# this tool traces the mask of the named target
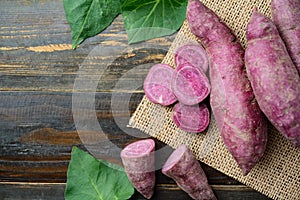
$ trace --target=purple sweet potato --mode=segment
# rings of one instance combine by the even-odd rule
[[[198,68],[188,63],[183,63],[175,69],[175,71],[173,74],[171,82],[172,88],[174,94],[180,102],[186,105],[194,105],[199,103],[205,99],[208,95],[210,92],[210,84],[208,79],[204,72]]]
[[[248,44],[245,53],[245,60],[247,72],[258,103],[261,109],[273,125],[278,130],[297,147],[300,147],[300,78],[296,69],[288,53],[284,43],[279,34],[279,33],[274,24],[271,20],[262,14],[254,10],[253,14],[247,26],[246,33]]]
[[[208,126],[210,121],[210,113],[206,105],[203,103],[190,106],[182,104],[183,103],[177,102],[179,103],[176,103],[173,109],[173,120],[176,125],[181,129],[188,132],[196,133],[204,131]]]
[[[191,30],[199,39],[208,54],[210,70],[209,71],[211,87],[210,100],[211,107],[224,143],[229,151],[237,162],[244,175],[248,173],[262,157],[266,147],[267,135],[267,121],[260,109],[253,92],[250,82],[247,77],[244,65],[244,51],[241,45],[232,32],[225,23],[221,22],[220,18],[211,10],[198,0],[189,0],[187,10],[187,19]]]
[[[272,0],[271,3],[271,8],[273,21],[275,24],[286,46],[287,50],[293,61],[298,70],[299,75],[300,73],[300,1],[298,0]]]
[[[166,64],[157,64],[150,68],[148,75],[145,80],[143,85],[145,93],[145,94],[149,100],[155,103],[165,106],[171,105],[177,101],[177,99],[174,95],[171,88],[171,80],[174,70],[170,65]]]
[[[155,142],[151,139],[146,139],[134,142],[126,146],[121,152],[121,156],[124,167],[128,177],[131,182],[137,191],[141,193],[145,198],[150,199],[154,193],[155,181],[155,156],[154,158]]]
[[[192,44],[185,44],[176,49],[175,54],[175,65],[178,66],[182,64],[187,62],[196,67],[200,68],[205,73],[207,72],[208,68],[208,61],[206,52],[204,48],[199,44],[195,43],[190,43]]]
[[[187,193],[194,199],[199,200],[217,200],[211,188],[208,183],[207,178],[200,164],[196,159],[190,150],[184,145],[180,145],[170,156],[165,163],[162,169],[162,173],[171,178],[176,182],[179,187]]]

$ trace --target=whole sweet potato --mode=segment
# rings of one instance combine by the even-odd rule
[[[245,60],[247,71],[249,77],[257,100],[262,110],[274,126],[288,139],[296,146],[300,148],[300,78],[296,69],[279,34],[279,33],[274,24],[270,19],[255,10],[247,26],[246,35],[248,42],[245,54]]]
[[[298,70],[299,75],[300,73],[300,0],[272,0],[271,3],[272,18],[287,48],[287,50],[293,61]]]
[[[262,113],[255,98],[244,67],[244,50],[230,29],[220,19],[214,12],[204,5],[198,0],[189,0],[187,10],[187,19],[192,33],[197,36],[202,44],[206,49],[209,59],[211,91],[210,98],[210,102],[212,110],[225,145],[237,162],[243,173],[245,175],[252,169],[262,156],[265,150],[267,138],[267,122]]]

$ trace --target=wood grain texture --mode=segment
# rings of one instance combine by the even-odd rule
[[[65,184],[61,183],[56,184],[50,183],[38,184],[32,183],[28,184],[24,183],[0,183],[0,199],[11,200],[38,200],[36,199],[51,200],[53,199],[58,200],[63,200],[64,196]],[[219,200],[251,200],[256,199],[265,200],[269,199],[267,198],[251,189],[250,189],[245,186],[231,187],[233,186],[227,186],[211,185],[218,199]],[[157,184],[155,188],[155,193],[152,199],[155,200],[166,200],[177,199],[184,199],[189,200],[191,199],[188,195],[175,185],[171,184]],[[144,200],[146,199],[136,192],[129,200]],[[13,191],[18,191],[17,193]]]
[[[72,93],[44,92],[1,92],[0,99],[0,118],[1,124],[0,128],[1,136],[0,145],[1,149],[0,164],[1,168],[0,173],[1,180],[45,182],[65,182],[67,166],[69,162],[71,148],[74,144],[84,149],[86,149],[75,127],[72,110]],[[126,127],[126,124],[117,124],[116,121],[122,120],[127,122],[143,96],[143,93],[132,94],[128,110],[114,110],[114,115],[111,108],[111,99],[112,93],[108,92],[103,92],[95,94],[95,104],[96,116],[103,134],[113,143],[120,148],[138,139],[128,134],[128,131],[136,131]],[[220,173],[206,166],[206,170],[210,177],[211,182],[215,184],[231,184],[238,183]],[[84,130],[84,136],[89,137],[99,134],[99,130],[93,130]],[[99,146],[103,140],[90,140],[95,143],[85,144],[90,145]],[[103,155],[108,154],[107,149],[103,148],[99,154]],[[165,144],[156,141],[159,148]],[[169,180],[162,177],[162,182],[169,182]],[[122,104],[123,99],[118,99],[118,104]],[[141,132],[137,132],[142,136],[148,137]],[[81,105],[86,103],[83,98]],[[82,114],[86,111],[81,109]]]
[[[67,170],[70,158],[71,149],[74,144],[84,150],[95,148],[101,157],[115,163],[121,163],[118,159],[109,156],[116,153],[108,148],[99,148],[107,139],[119,149],[140,138],[127,134],[132,132],[141,137],[149,137],[136,130],[132,130],[126,126],[130,116],[136,108],[144,94],[142,88],[142,83],[150,67],[155,63],[161,62],[170,47],[175,35],[152,40],[134,45],[127,45],[127,38],[121,16],[117,17],[115,21],[103,32],[92,38],[88,39],[75,50],[71,50],[71,32],[65,16],[61,0],[42,0],[38,1],[30,0],[1,0],[0,5],[0,199],[63,199]],[[265,197],[234,180],[204,164],[203,168],[219,199],[266,199]],[[153,199],[188,199],[187,195],[177,187],[173,180],[165,176],[158,170],[156,193]],[[86,119],[77,124],[76,116],[84,115]],[[94,119],[102,129],[94,129],[91,124]],[[137,192],[131,199],[143,199]],[[156,140],[157,147],[161,148],[166,145]],[[90,101],[91,96],[95,101],[91,110]],[[80,128],[82,124],[86,125],[86,129]]]
[[[112,82],[119,78],[122,72],[141,64],[148,63],[159,63],[163,58],[174,37],[175,36],[171,36],[152,40],[146,43],[129,46],[127,43],[127,38],[121,16],[116,19],[113,24],[100,34],[94,37],[88,39],[75,50],[71,50],[71,38],[70,29],[65,17],[63,6],[61,1],[0,1],[0,64],[0,90],[13,91],[72,91],[75,77],[77,76],[80,65],[84,65],[86,75],[93,75],[98,70],[99,66],[104,66],[110,72],[106,79],[99,82],[99,90],[108,90],[112,89]],[[114,46],[120,55],[111,54],[95,53],[98,49],[105,51]],[[147,70],[142,70],[140,78],[145,76]],[[151,49],[146,48],[150,46],[155,47]]]

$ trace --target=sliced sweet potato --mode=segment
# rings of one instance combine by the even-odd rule
[[[205,73],[207,72],[208,68],[208,60],[207,55],[205,49],[199,44],[195,43],[191,43],[189,44],[185,44],[176,49],[175,54],[175,65],[178,66],[179,66],[184,63],[189,63],[194,66],[200,68]]]
[[[178,100],[177,99],[174,95],[171,88],[171,80],[174,70],[170,65],[166,64],[156,64],[150,69],[148,74],[144,82],[143,86],[145,94],[149,100],[153,102],[164,106],[168,106],[176,102]]]
[[[210,113],[206,105],[206,104],[203,103],[190,106],[182,104],[183,103],[177,102],[179,103],[176,103],[173,109],[173,120],[176,125],[181,129],[188,132],[196,133],[204,131],[208,126],[210,121]]]
[[[208,79],[204,72],[198,68],[188,63],[184,63],[179,66],[176,69],[171,80],[172,88],[174,94],[180,102],[186,105],[194,105],[199,103],[202,101],[209,95],[210,91],[210,84]]]

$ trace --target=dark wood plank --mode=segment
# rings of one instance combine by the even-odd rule
[[[0,163],[0,176],[2,180],[21,181],[37,181],[64,182],[66,178],[66,171],[70,156],[71,146],[76,145],[83,146],[75,127],[72,114],[72,93],[39,93],[25,92],[21,93],[17,92],[1,92],[0,99],[1,104],[0,109],[0,118],[1,124],[0,128],[1,134],[0,146],[1,150]],[[102,126],[102,132],[118,145],[121,145],[132,138],[126,139],[127,135],[123,134],[119,127],[115,125],[110,110],[110,93],[102,93],[96,95],[96,106],[97,118]],[[92,136],[98,132],[91,130],[86,130],[85,133]],[[141,94],[131,101],[136,104],[142,96]],[[119,117],[126,117],[121,110]],[[133,112],[132,108],[129,112]]]
[[[18,199],[27,200],[40,199],[47,200],[54,199],[59,200],[63,200],[64,196],[65,184],[51,184],[43,183],[45,184],[25,183],[0,183],[0,199],[11,200],[20,200]],[[270,199],[245,186],[238,186],[238,187],[219,185],[212,185],[214,192],[219,200],[265,200]],[[173,184],[157,184],[155,190],[155,195],[150,199],[155,200],[180,200],[184,199],[188,200],[191,199],[188,195],[175,185]],[[137,191],[129,200],[146,200]]]
[[[45,0],[39,1],[12,1],[0,1],[0,45],[0,90],[12,91],[72,91],[75,78],[81,72],[87,75],[95,75],[95,73],[99,73],[99,69],[105,69],[105,80],[101,79],[98,90],[111,90],[116,80],[125,72],[138,65],[149,63],[158,63],[162,60],[174,38],[174,35],[152,40],[134,45],[127,45],[127,37],[121,16],[120,16],[102,33],[94,37],[87,39],[80,47],[75,50],[71,50],[71,31],[65,17],[62,1],[49,1]],[[143,78],[147,71],[145,69],[136,74],[138,78]]]
[[[1,152],[0,159],[0,177],[2,181],[66,182],[66,172],[70,157],[70,152],[73,145],[79,146],[83,149],[95,150],[99,157],[103,157],[112,162],[120,163],[118,159],[113,159],[109,157],[109,153],[113,157],[118,157],[118,151],[111,151],[107,148],[99,149],[107,140],[98,135],[100,134],[108,138],[111,143],[117,148],[121,149],[127,144],[138,139],[136,136],[145,137],[149,137],[137,130],[126,127],[128,121],[144,94],[142,93],[120,93],[116,94],[108,92],[106,93],[96,93],[95,98],[95,107],[96,117],[102,130],[93,130],[92,125],[85,130],[79,130],[81,134],[79,136],[73,118],[73,114],[76,109],[72,110],[72,93],[44,92],[0,92],[0,119],[1,123],[0,130],[0,148]],[[210,182],[214,184],[239,184],[238,182],[231,179],[223,174],[204,165],[204,169],[208,173]],[[80,100],[80,114],[87,113],[84,123],[87,127],[92,119],[88,113],[87,99],[84,98]],[[116,104],[121,105],[127,102],[124,99],[130,98],[130,104],[123,109],[123,106],[115,107],[112,113],[111,102],[112,95],[117,95]],[[157,174],[162,183],[167,183],[171,180],[160,174]],[[159,149],[165,146],[162,142],[156,141]],[[84,138],[88,138],[93,140],[87,140],[83,143]],[[135,132],[135,136],[129,135]]]

